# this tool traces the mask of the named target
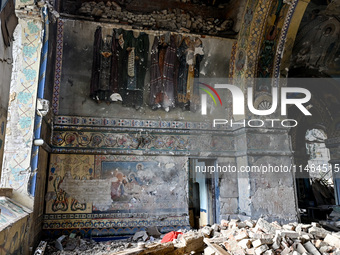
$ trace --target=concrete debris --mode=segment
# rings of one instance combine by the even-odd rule
[[[235,220],[227,221],[222,219],[220,226],[220,231],[222,238],[211,238],[204,241],[208,246],[205,250],[205,254],[219,254],[216,250],[216,245],[222,248],[230,254],[260,254],[264,255],[277,254],[297,255],[302,254],[340,254],[340,233],[332,233],[322,228],[320,224],[316,223],[308,224],[289,223],[282,226],[276,222],[270,223],[261,218],[257,222],[249,220],[242,222]]]
[[[46,241],[41,241],[36,249],[34,253],[34,255],[42,255],[44,254],[46,249],[47,243]]]
[[[150,238],[149,237],[146,231],[138,231],[140,232],[136,232],[134,235],[132,239],[133,241],[137,241],[141,240],[145,242],[146,241]]]
[[[293,255],[310,254],[314,255],[329,254],[340,254],[340,232],[331,232],[322,228],[318,223],[307,224],[289,223],[282,226],[276,222],[271,223],[261,218],[258,221],[248,220],[241,222],[235,218],[229,221],[222,220],[220,224],[215,224],[211,226],[206,226],[198,230],[180,230],[184,235],[179,235],[177,239],[167,243],[161,243],[161,239],[156,239],[150,235],[152,232],[159,233],[157,229],[137,232],[134,236],[125,242],[119,241],[115,241],[104,243],[96,243],[92,241],[86,241],[78,237],[72,238],[63,236],[54,242],[62,245],[63,251],[48,252],[48,254],[58,255],[61,254],[79,254],[80,248],[87,249],[86,254],[101,254],[120,255],[137,254],[142,255],[146,254],[159,255],[181,255],[188,254],[221,255],[242,254],[267,255],[281,254],[286,255]],[[141,242],[144,238],[147,242]],[[68,251],[73,248],[73,252]],[[53,247],[51,244],[47,247]]]
[[[187,12],[180,9],[172,9],[156,11],[145,14],[133,13],[122,9],[118,4],[113,1],[107,1],[105,5],[104,2],[93,2],[83,2],[80,8],[78,9],[77,14],[85,16],[90,16],[101,19],[103,18],[108,19],[113,23],[126,24],[132,25],[136,28],[143,29],[150,29],[159,30],[163,29],[168,31],[194,33],[223,36],[234,35],[237,34],[232,30],[234,23],[232,19],[227,19],[223,20],[211,18],[207,18],[195,15],[191,12]]]
[[[161,234],[158,230],[157,227],[149,227],[147,230],[147,234],[150,236],[157,238],[158,238],[162,235]]]
[[[106,255],[125,250],[130,248],[134,248],[138,249],[137,246],[143,250],[145,247],[145,243],[141,243],[133,242],[132,238],[121,241],[120,240],[116,241],[95,242],[94,240],[82,238],[79,236],[72,238],[68,236],[63,235],[62,241],[59,240],[60,238],[54,241],[49,241],[47,245],[45,254],[58,255],[77,255],[81,254],[94,255]]]
[[[66,237],[67,236],[63,235],[61,236],[57,239],[55,243],[55,247],[59,250],[63,251],[64,250],[62,242],[63,242]]]

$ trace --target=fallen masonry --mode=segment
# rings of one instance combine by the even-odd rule
[[[208,18],[196,15],[190,11],[189,12],[179,9],[154,11],[151,13],[143,14],[133,13],[122,9],[118,4],[113,1],[108,1],[105,3],[102,1],[92,1],[90,2],[83,2],[77,13],[79,15],[104,19],[117,24],[127,25],[131,25],[135,28],[151,30],[155,30],[164,29],[169,31],[204,34],[220,36],[228,36],[237,34],[233,30],[234,21],[228,18],[223,20],[215,18]]]
[[[179,234],[177,238],[169,242],[161,243],[161,239],[164,235],[157,239],[151,235],[151,231],[144,231],[138,232],[127,241],[96,243],[92,241],[87,241],[77,238],[62,237],[55,241],[55,247],[59,247],[59,250],[52,252],[52,242],[47,246],[48,254],[58,255],[61,254],[89,254],[128,255],[137,254],[142,255],[146,254],[155,255],[170,255],[199,254],[210,255],[247,254],[262,255],[278,254],[289,255],[310,254],[314,255],[329,254],[340,254],[340,232],[332,232],[323,228],[317,223],[308,224],[292,223],[281,225],[276,222],[270,223],[261,218],[257,221],[251,220],[241,221],[234,219],[227,221],[222,219],[221,224],[215,224],[211,226],[206,226],[198,230],[180,230],[184,234]],[[61,252],[58,240],[64,240],[66,239],[70,240],[61,244],[63,250]],[[158,233],[153,230],[152,232],[157,235]]]

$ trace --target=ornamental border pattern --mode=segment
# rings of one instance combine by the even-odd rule
[[[112,213],[110,212],[102,212],[98,213],[94,212],[95,213],[78,213],[56,214],[44,214],[44,220],[65,220],[63,219],[75,220],[82,219],[80,220],[101,219],[121,219],[128,218],[139,219],[137,218],[146,219],[151,219],[155,220],[155,219],[163,217],[163,215],[158,213],[153,215],[153,214],[142,212],[135,213],[127,212]],[[167,212],[163,214],[167,216],[165,217],[181,217],[183,216],[178,216],[178,213],[176,212],[167,211]]]
[[[177,151],[188,152],[200,151],[204,148],[204,152],[216,152],[235,151],[235,146],[233,143],[233,138],[229,136],[217,135],[202,135],[198,136],[189,134],[140,134],[136,132],[106,132],[60,131],[54,131],[52,139],[52,145],[59,148],[78,149],[125,150],[160,151],[168,152],[168,153]]]
[[[253,17],[253,21],[251,25],[251,29],[249,37],[249,42],[247,46],[247,61],[248,61],[247,65],[248,67],[245,73],[245,78],[253,78],[256,73],[256,66],[258,58],[258,54],[261,42],[262,42],[263,31],[264,31],[267,18],[270,7],[273,1],[271,0],[270,1],[264,0],[260,0],[256,7],[255,16]]]
[[[287,15],[285,19],[284,25],[283,25],[279,41],[274,62],[274,72],[273,74],[274,78],[279,78],[280,73],[280,69],[283,51],[284,51],[284,47],[286,42],[288,30],[294,13],[297,5],[298,4],[298,0],[293,0],[289,9],[287,13]]]
[[[103,126],[107,127],[130,128],[131,127],[144,128],[181,129],[196,129],[203,130],[212,129],[212,124],[205,122],[195,122],[175,121],[153,120],[141,120],[122,118],[104,118],[88,117],[66,116],[55,116],[54,121],[54,125],[59,125],[72,126],[70,125],[79,126],[91,126],[98,127]]]
[[[56,53],[55,74],[54,81],[52,105],[53,111],[54,114],[58,114],[59,108],[59,101],[60,91],[61,81],[62,65],[63,49],[63,45],[64,21],[60,19],[58,19],[57,24],[57,38]]]
[[[178,216],[176,217],[167,217],[163,220],[138,218],[131,218],[105,219],[85,219],[81,218],[69,219],[58,219],[50,220],[45,217],[43,227],[44,230],[53,229],[68,229],[91,228],[119,228],[126,227],[130,228],[145,227],[158,226],[162,227],[179,226],[189,226],[189,220],[187,216]]]
[[[231,78],[231,80],[234,76],[235,69],[236,55],[238,46],[238,42],[236,41],[235,41],[232,46],[231,57],[230,56],[229,71],[229,78]]]

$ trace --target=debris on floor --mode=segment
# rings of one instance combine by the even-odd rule
[[[47,245],[47,242],[45,241],[41,241],[36,249],[34,253],[34,255],[42,255],[46,252],[45,251]]]
[[[329,254],[336,254],[340,255],[340,232],[332,232],[325,229],[318,223],[305,224],[297,223],[292,223],[281,225],[276,222],[270,223],[261,218],[257,221],[251,220],[241,221],[234,219],[228,221],[223,219],[220,224],[215,224],[211,226],[206,226],[198,230],[181,230],[182,233],[175,232],[170,235],[174,237],[171,241],[161,243],[161,239],[167,235],[160,235],[158,239],[146,231],[142,231],[138,232],[128,240],[124,241],[114,241],[98,243],[89,240],[85,240],[78,238],[62,237],[55,241],[47,246],[48,254],[59,255],[83,254],[87,254],[106,255],[131,255],[135,254],[142,255],[146,254],[151,255],[178,255],[193,254],[216,255],[242,254],[267,255],[276,254],[289,255],[310,254],[314,255]],[[62,246],[63,250],[59,250],[55,247],[59,247],[59,241]],[[155,234],[159,233],[157,229],[154,229]]]
[[[288,255],[311,254],[315,255],[322,254],[340,254],[340,232],[331,232],[324,229],[318,223],[306,224],[290,223],[285,225],[281,225],[275,222],[270,223],[261,218],[257,221],[247,220],[243,222],[237,220],[225,221],[220,226],[220,231],[214,234],[213,238],[206,237],[204,241],[208,246],[205,250],[205,255],[232,254],[250,254],[261,255],[279,254]],[[221,252],[220,248],[224,248]]]

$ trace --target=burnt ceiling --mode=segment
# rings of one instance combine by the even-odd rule
[[[323,4],[319,5],[314,3],[319,1],[315,1],[310,3],[306,11],[300,26],[296,39],[291,59],[290,72],[290,76],[308,77],[312,74],[318,77],[323,77],[327,76],[332,77],[340,77],[340,0],[336,0],[326,5]],[[303,73],[298,73],[297,70],[307,70]]]
[[[245,0],[240,1],[236,0],[211,0],[207,1],[203,0],[171,0],[167,1],[161,0],[155,0],[151,1],[145,0],[114,0],[98,1],[63,0],[56,4],[57,10],[61,13],[75,16],[81,18],[92,19],[96,21],[114,23],[116,24],[129,25],[136,29],[157,30],[162,30],[200,34],[219,36],[222,37],[235,38],[240,22],[238,22],[239,12],[243,12],[243,7]]]

